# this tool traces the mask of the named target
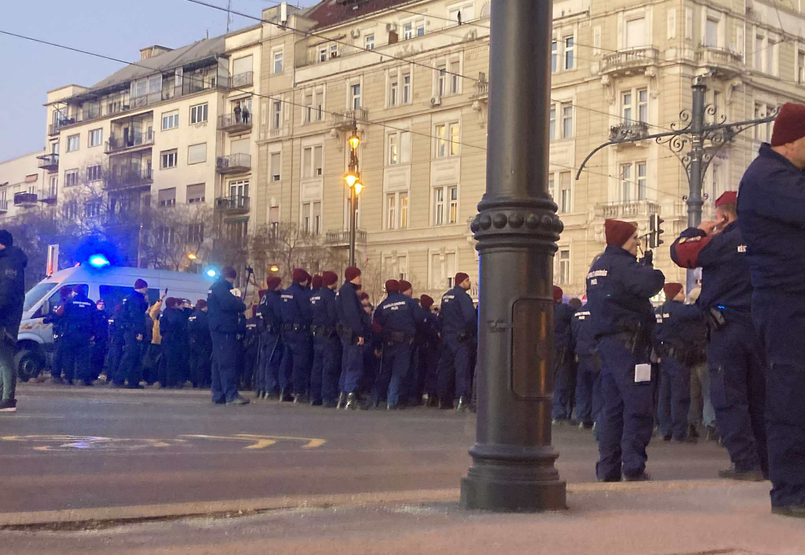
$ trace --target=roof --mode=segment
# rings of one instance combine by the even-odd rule
[[[361,17],[399,5],[410,3],[412,0],[325,0],[310,8],[305,15],[306,18],[311,19],[317,22],[316,27],[327,27]]]

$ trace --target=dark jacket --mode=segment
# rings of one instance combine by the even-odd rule
[[[657,341],[668,346],[678,349],[686,348],[694,342],[696,334],[700,328],[695,325],[701,322],[702,318],[698,307],[694,305],[686,305],[678,301],[668,301],[661,306],[656,313],[657,330],[656,335]]]
[[[159,318],[159,328],[162,339],[162,343],[184,344],[185,346],[188,342],[188,333],[187,326],[188,322],[185,316],[183,308],[167,308]]]
[[[201,349],[211,348],[211,339],[209,325],[209,318],[207,312],[197,308],[193,313],[188,320],[188,333],[195,346]]]
[[[345,282],[340,289],[336,299],[336,307],[339,325],[349,329],[355,336],[362,337],[367,337],[371,328],[371,324],[367,322],[365,313],[358,296],[356,286],[349,282]]]
[[[272,334],[279,334],[282,322],[281,315],[281,291],[268,291],[263,297],[260,302],[259,309],[259,313],[268,332]]]
[[[96,305],[95,311],[93,314],[93,326],[95,342],[96,345],[106,344],[108,341],[110,329],[110,318],[105,310],[99,310]]]
[[[19,247],[11,246],[0,251],[0,328],[5,328],[5,333],[10,340],[16,341],[22,316],[25,293],[24,280],[24,271],[27,264],[27,257]]]
[[[246,310],[246,306],[242,300],[231,293],[233,285],[223,278],[215,282],[210,289],[208,296],[208,305],[209,325],[211,333],[218,333],[235,334],[239,333],[239,315]]]
[[[742,178],[738,200],[738,224],[746,245],[752,284],[755,289],[800,294],[805,293],[805,195],[805,174],[783,156],[764,143],[760,148],[759,155],[750,165]]]
[[[384,338],[393,332],[402,332],[406,336],[413,339],[417,331],[417,316],[415,312],[415,308],[421,309],[420,307],[416,307],[410,298],[400,293],[392,293],[378,306],[374,313],[374,321],[379,325],[382,330]]]
[[[310,326],[312,322],[312,308],[310,302],[310,291],[295,281],[291,286],[282,292],[281,316],[284,325],[288,325],[295,324],[303,326]]]
[[[137,335],[142,335],[145,341],[147,337],[149,329],[147,322],[147,315],[148,303],[144,295],[135,291],[123,299],[123,309],[118,322],[122,329],[126,332],[131,332]]]
[[[64,305],[64,325],[66,335],[73,336],[85,336],[88,340],[94,333],[97,309],[96,304],[85,295],[75,295],[70,301]]]
[[[322,287],[313,294],[310,299],[312,310],[312,324],[316,326],[335,329],[338,322],[338,316],[336,306],[336,293],[328,287]]]
[[[608,246],[604,252],[591,267],[586,280],[589,311],[592,316],[593,333],[596,338],[626,332],[634,333],[639,331],[647,341],[651,333],[655,319],[650,299],[662,289],[665,279],[662,272],[651,267],[638,263],[635,256],[620,247]]]
[[[470,296],[463,288],[458,285],[443,295],[441,302],[441,312],[443,331],[444,335],[455,335],[461,332],[464,332],[474,336],[477,331],[477,314]]]
[[[554,346],[556,351],[561,351],[572,352],[572,345],[571,324],[574,312],[573,308],[566,304],[559,302],[554,302]]]
[[[592,332],[592,321],[590,311],[583,307],[573,314],[571,325],[572,342],[573,342],[575,353],[578,357],[591,356],[595,354],[596,342]]]

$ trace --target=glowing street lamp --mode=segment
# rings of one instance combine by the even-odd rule
[[[364,187],[361,178],[357,153],[357,149],[362,142],[358,134],[356,122],[353,120],[353,127],[351,135],[347,140],[351,150],[350,155],[349,168],[344,177],[345,182],[350,190],[350,234],[349,257],[349,265],[354,267],[355,263],[356,221],[357,211],[358,207],[357,203],[358,197]]]
[[[272,265],[270,268],[270,272],[276,274],[274,273],[278,273],[280,269],[278,265]]]
[[[188,259],[192,261],[198,260],[197,259],[197,255],[193,253],[188,253],[187,256]]]

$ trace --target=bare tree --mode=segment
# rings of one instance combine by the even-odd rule
[[[178,205],[168,204],[164,206],[152,204],[146,208],[143,221],[147,222],[140,243],[140,257],[147,265],[155,268],[176,271],[184,271],[193,263],[187,255],[194,255],[196,259],[204,261],[209,259],[212,252],[215,238],[212,206],[202,203]]]

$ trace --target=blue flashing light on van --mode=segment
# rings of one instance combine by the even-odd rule
[[[110,266],[110,262],[105,255],[101,254],[95,254],[90,256],[88,260],[89,265],[93,267],[98,269]]]
[[[207,276],[211,278],[215,278],[217,275],[217,271],[214,269],[209,269],[205,272]]]

